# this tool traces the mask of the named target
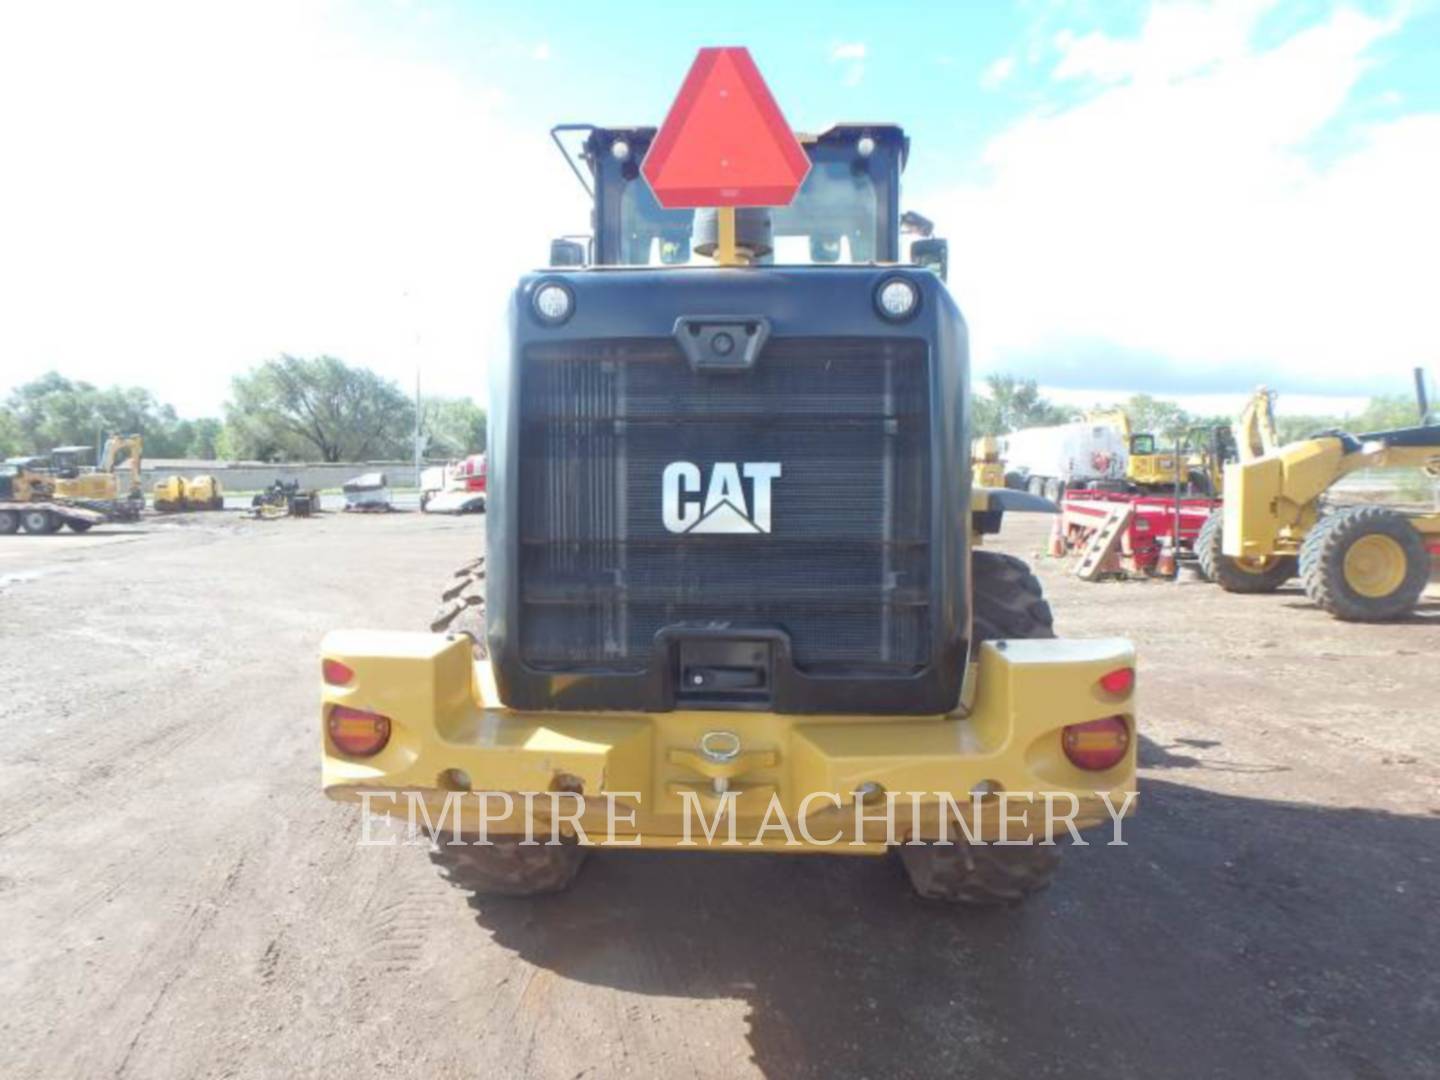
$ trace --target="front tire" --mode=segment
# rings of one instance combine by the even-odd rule
[[[1242,560],[1226,555],[1223,551],[1223,510],[1215,510],[1207,519],[1196,538],[1195,551],[1202,575],[1208,580],[1233,593],[1266,593],[1275,591],[1296,574],[1297,562],[1295,556],[1271,556],[1255,560]]]
[[[1319,522],[1302,546],[1303,584],[1310,600],[1340,620],[1363,622],[1388,621],[1410,614],[1418,603],[1430,576],[1431,560],[1424,539],[1403,514],[1384,507],[1368,506],[1340,510]]]

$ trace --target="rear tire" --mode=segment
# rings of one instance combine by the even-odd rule
[[[1274,556],[1253,562],[1241,561],[1223,553],[1223,510],[1215,510],[1201,528],[1195,543],[1195,552],[1202,576],[1232,593],[1272,593],[1295,575],[1297,564],[1295,556]]]
[[[1432,562],[1423,537],[1403,514],[1384,507],[1366,506],[1343,509],[1324,519],[1307,538],[1302,548],[1303,582],[1308,598],[1332,615],[1345,621],[1372,622],[1401,618],[1413,611],[1428,581]]]
[[[436,838],[429,857],[445,878],[455,885],[479,895],[530,896],[558,893],[567,889],[581,869],[587,850],[575,843],[549,844],[542,841],[536,846],[521,846],[522,836],[493,836],[488,846],[449,844],[450,836],[442,834]]]
[[[992,845],[971,845],[963,842],[943,845],[898,846],[898,855],[916,893],[924,898],[968,906],[983,907],[1018,904],[1050,885],[1059,866],[1060,850],[1058,846],[1020,845],[999,847]]]
[[[1006,846],[961,844],[902,845],[895,849],[916,893],[925,898],[968,906],[993,906],[1019,903],[1050,884],[1058,867],[1060,852],[1057,846],[1024,845]],[[999,552],[976,550],[972,552],[974,610],[972,636],[974,644],[988,639],[1054,638],[1053,616],[1038,580],[1023,560]]]
[[[987,640],[1055,637],[1052,612],[1038,580],[1027,564],[1017,557],[1000,552],[978,549],[971,552],[973,606],[972,645]]]
[[[0,510],[0,535],[12,535],[18,532],[20,527],[20,518],[18,513],[12,510]]]
[[[455,573],[453,583],[441,593],[441,602],[430,624],[431,632],[466,633],[473,639],[476,658],[486,656],[485,585],[485,558],[481,556],[461,566]]]

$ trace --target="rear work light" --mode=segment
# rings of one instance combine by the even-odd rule
[[[331,708],[327,723],[330,740],[341,753],[354,757],[368,757],[379,753],[388,742],[391,732],[391,722],[386,716],[338,705]]]
[[[322,661],[322,675],[324,683],[335,686],[344,686],[349,684],[354,677],[354,671],[347,665],[339,661],[327,658]]]
[[[1102,676],[1098,681],[1101,688],[1111,695],[1125,695],[1131,693],[1135,685],[1135,671],[1133,667],[1125,667],[1113,670]]]
[[[1062,733],[1062,745],[1066,756],[1075,766],[1088,771],[1103,771],[1119,763],[1126,755],[1130,742],[1129,725],[1123,716],[1113,716],[1065,727]]]

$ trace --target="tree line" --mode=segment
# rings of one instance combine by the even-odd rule
[[[106,434],[143,434],[147,456],[158,458],[336,462],[410,458],[416,425],[416,403],[394,381],[330,356],[305,358],[283,355],[234,378],[222,416],[185,419],[143,387],[100,387],[52,372],[14,389],[0,406],[0,457],[41,454],[59,445],[97,445]],[[975,435],[992,435],[1081,419],[1082,410],[1049,402],[1033,380],[993,373],[971,403]],[[421,400],[420,432],[426,457],[456,457],[485,450],[487,413],[470,398],[428,397]],[[1374,397],[1358,416],[1282,415],[1276,421],[1284,442],[1338,427],[1358,433],[1415,424],[1415,404],[1403,395]],[[1124,408],[1136,433],[1149,432],[1166,441],[1194,428],[1230,423],[1233,418],[1196,416],[1172,401],[1137,393],[1124,400],[1095,408]]]
[[[1086,410],[1051,403],[1041,394],[1035,381],[994,373],[985,379],[985,395],[977,394],[972,401],[972,419],[977,435],[1001,435],[1026,428],[1062,424],[1082,418]],[[1296,441],[1327,430],[1339,429],[1359,433],[1411,426],[1419,422],[1415,400],[1404,395],[1381,395],[1370,398],[1366,408],[1354,416],[1322,415],[1277,415],[1276,424],[1282,442]],[[1140,393],[1116,402],[1095,404],[1094,411],[1124,409],[1135,433],[1151,433],[1167,443],[1194,429],[1232,424],[1234,416],[1205,416],[1189,412],[1175,402]]]
[[[0,457],[42,454],[61,445],[97,445],[108,434],[142,434],[147,457],[229,460],[357,462],[411,457],[416,429],[416,402],[393,381],[330,356],[305,358],[283,355],[235,377],[221,416],[187,420],[145,388],[116,386],[103,388],[51,372],[13,389],[0,406]],[[470,398],[422,397],[418,429],[426,457],[456,457],[485,450],[487,419],[485,411]]]

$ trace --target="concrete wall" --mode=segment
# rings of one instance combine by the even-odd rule
[[[158,479],[173,475],[191,476],[206,474],[216,475],[226,492],[251,491],[266,488],[277,478],[287,480],[298,479],[303,489],[337,489],[353,477],[369,472],[384,472],[391,487],[418,487],[418,482],[413,462],[377,462],[330,464],[324,463],[295,463],[270,465],[252,462],[201,462],[167,463],[162,461],[153,463],[147,462],[142,470],[143,483],[147,494]]]

